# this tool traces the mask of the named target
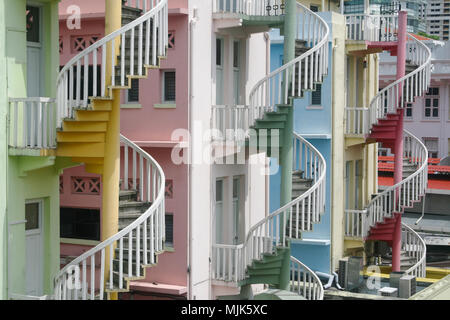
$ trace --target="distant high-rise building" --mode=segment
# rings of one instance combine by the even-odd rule
[[[367,14],[375,15],[384,14],[394,14],[400,10],[404,10],[408,12],[408,19],[407,24],[408,28],[408,32],[416,33],[421,32],[426,32],[427,28],[425,15],[428,2],[423,0],[405,1],[379,0],[351,0],[349,1],[345,1],[344,14],[360,14],[365,12],[365,5],[366,1],[368,5]]]
[[[427,32],[431,35],[439,36],[441,40],[449,40],[449,33],[450,11],[450,0],[432,0],[429,1],[426,13],[427,27]]]

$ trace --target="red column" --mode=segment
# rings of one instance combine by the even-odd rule
[[[404,11],[399,12],[398,33],[397,60],[397,80],[405,76],[406,61],[407,21],[407,13]],[[398,108],[399,118],[398,124],[396,130],[395,142],[394,173],[394,184],[400,183],[403,179],[403,113],[403,109]],[[392,272],[400,271],[401,240],[401,216],[399,213],[396,220],[392,246]],[[399,88],[399,98],[402,99],[403,89],[403,84]],[[398,107],[401,101],[397,101]]]

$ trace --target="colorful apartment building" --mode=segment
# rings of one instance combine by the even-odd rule
[[[2,65],[13,74],[0,82],[9,100],[3,102],[9,134],[4,140],[9,153],[2,167],[12,189],[4,190],[3,230],[8,230],[2,240],[7,267],[2,264],[2,297],[67,300],[226,299],[260,299],[323,300],[324,286],[320,277],[333,277],[342,258],[361,255],[367,265],[377,253],[377,242],[387,242],[392,248],[392,270],[424,278],[426,245],[416,232],[400,222],[404,209],[419,201],[426,191],[428,152],[424,144],[408,131],[403,132],[403,114],[409,104],[429,90],[432,52],[417,38],[407,33],[407,13],[342,16],[344,1],[220,0],[111,0],[107,1],[65,0],[60,3],[46,1],[39,9],[25,7],[25,0],[7,6],[12,13],[28,12],[27,24],[14,26],[20,19],[5,16],[3,43],[7,43]],[[394,153],[394,186],[379,192],[377,182],[377,143]],[[379,54],[385,50],[398,57],[396,82],[378,91]],[[25,270],[38,254],[47,257],[40,273]],[[401,265],[401,255],[409,256],[410,266]],[[13,31],[23,37],[23,43],[10,38]],[[39,33],[34,22],[46,22]]]
[[[53,279],[59,270],[59,175],[62,169],[71,165],[71,160],[57,155],[55,140],[56,136],[55,127],[56,111],[55,107],[58,52],[58,28],[57,21],[58,1],[35,1],[31,4],[21,1],[1,1],[0,24],[0,72],[2,127],[1,143],[2,147],[1,173],[2,181],[0,220],[2,230],[0,240],[1,255],[0,298],[5,299],[27,296],[38,296],[51,295],[53,291]]]

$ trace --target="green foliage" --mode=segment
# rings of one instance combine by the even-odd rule
[[[424,32],[420,32],[422,31],[418,32],[418,35],[430,38],[435,40],[439,40],[440,39],[439,36],[434,35],[430,35]]]

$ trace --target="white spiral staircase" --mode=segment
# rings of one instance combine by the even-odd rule
[[[128,292],[128,280],[144,279],[146,267],[152,267],[157,261],[157,255],[163,252],[165,236],[164,218],[165,214],[165,175],[159,164],[146,152],[122,135],[120,141],[124,148],[123,158],[124,164],[121,169],[121,175],[127,182],[130,178],[135,189],[139,178],[139,186],[137,192],[139,201],[149,203],[150,207],[138,218],[113,236],[78,257],[63,268],[54,279],[54,297],[58,300],[70,300],[105,299],[107,293]],[[60,72],[57,85],[57,93],[58,127],[67,128],[65,123],[74,119],[78,120],[83,111],[90,111],[84,117],[103,113],[103,109],[96,109],[95,105],[112,99],[114,89],[128,89],[132,78],[146,78],[149,68],[158,68],[160,60],[165,57],[168,43],[168,0],[154,0],[132,1],[123,1],[129,10],[138,12],[140,16],[136,19],[98,41],[70,60]],[[81,65],[88,66],[91,62],[93,66],[100,65],[100,75],[97,74],[97,68],[84,68],[84,78],[81,77]],[[128,183],[121,183],[121,189],[128,190]],[[97,85],[98,76],[100,80],[99,91]],[[93,82],[87,81],[91,75]],[[134,160],[129,164],[128,157]],[[93,93],[92,97],[88,96],[89,92]],[[105,75],[110,72],[111,77]]]
[[[381,90],[372,100],[368,109],[354,109],[353,114],[347,111],[347,134],[362,134],[372,141],[382,142],[384,147],[390,147],[395,154],[394,146],[391,139],[396,124],[398,111],[405,108],[408,103],[412,103],[426,92],[430,84],[432,68],[431,59],[431,51],[425,44],[415,38],[413,34],[408,34],[406,46],[406,61],[414,70]],[[419,138],[404,130],[404,146],[403,157],[408,164],[416,166],[416,171],[397,184],[388,188],[374,197],[365,210],[358,212],[347,212],[347,236],[357,235],[367,239],[377,240],[375,233],[389,232],[389,223],[393,221],[396,214],[402,214],[405,208],[412,208],[415,202],[419,202],[426,191],[428,178],[428,153],[426,148]],[[352,15],[347,17],[347,39],[357,41],[361,40],[373,42],[397,41],[398,20],[397,16]],[[410,257],[415,258],[415,264],[404,272],[407,274],[422,277],[426,277],[426,245],[419,235],[406,225],[402,223],[402,250]]]
[[[212,278],[219,281],[234,282],[241,286],[258,283],[277,285],[282,266],[283,250],[288,249],[290,239],[301,239],[302,231],[311,231],[314,224],[319,223],[325,208],[326,162],[318,150],[297,133],[287,132],[285,134],[293,135],[293,146],[294,150],[293,169],[297,177],[293,176],[293,181],[309,181],[308,188],[304,190],[291,201],[251,227],[242,245],[213,245],[213,255]],[[274,122],[279,122],[287,108],[293,108],[293,98],[303,98],[304,91],[314,91],[316,83],[321,83],[328,70],[328,45],[329,27],[321,17],[301,4],[297,3],[297,41],[304,43],[307,48],[297,57],[257,82],[250,93],[249,106],[230,106],[217,108],[213,114],[213,122],[220,130],[231,129],[241,129],[249,135],[249,129],[261,129],[257,126],[264,121],[269,122],[275,118]],[[290,290],[309,300],[323,300],[323,286],[317,275],[305,265],[293,257],[290,257]],[[268,14],[264,9],[265,1],[246,1],[238,1],[239,6],[230,8],[223,4],[217,6],[222,12],[263,16]],[[227,121],[216,121],[216,114]],[[279,5],[281,1],[271,1]],[[234,138],[239,141],[236,134]]]

